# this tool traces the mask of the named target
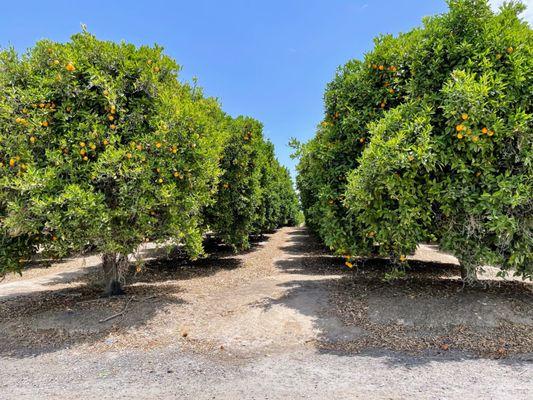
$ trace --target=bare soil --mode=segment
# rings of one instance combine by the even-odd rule
[[[255,242],[251,251],[236,255],[221,246],[210,245],[211,257],[193,263],[166,256],[152,247],[142,250],[147,261],[140,272],[132,267],[124,297],[103,298],[98,283],[98,256],[71,260],[47,269],[35,265],[27,275],[10,278],[0,284],[0,399],[43,398],[99,398],[286,399],[361,398],[384,399],[416,398],[433,399],[474,399],[493,398],[526,399],[533,391],[533,284],[497,278],[490,267],[477,287],[463,287],[456,259],[430,246],[422,246],[412,258],[407,278],[390,283],[383,281],[383,272],[389,267],[384,260],[366,260],[351,270],[343,266],[343,260],[330,255],[304,228],[284,228]]]

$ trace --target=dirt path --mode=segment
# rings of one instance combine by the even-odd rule
[[[102,299],[85,274],[91,266],[67,269],[62,266],[29,277],[0,284],[0,399],[51,398],[95,398],[287,399],[359,398],[386,399],[418,398],[429,399],[527,399],[533,390],[533,302],[530,284],[487,280],[487,288],[463,289],[457,278],[458,271],[452,257],[434,254],[434,249],[424,247],[415,258],[425,261],[437,259],[445,264],[414,262],[409,279],[392,284],[382,282],[383,261],[369,262],[354,271],[342,267],[342,260],[327,254],[302,228],[283,228],[241,256],[217,251],[212,258],[190,264],[164,259],[148,263],[143,271],[130,277],[126,298]],[[98,321],[122,309],[128,303],[125,316],[102,323]]]

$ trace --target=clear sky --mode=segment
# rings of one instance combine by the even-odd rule
[[[219,98],[225,111],[233,115],[245,114],[256,118],[264,123],[266,136],[275,143],[278,159],[293,170],[294,162],[288,157],[291,151],[286,144],[291,136],[303,141],[312,137],[316,126],[322,118],[322,97],[325,85],[334,75],[336,68],[351,58],[361,58],[365,52],[372,49],[372,38],[381,33],[398,33],[419,25],[423,16],[444,12],[447,8],[444,0],[240,0],[150,1],[118,0],[102,1],[19,0],[3,2],[0,17],[0,47],[14,46],[18,51],[23,51],[38,40],[44,38],[65,42],[71,34],[80,31],[80,23],[86,24],[89,31],[101,39],[132,42],[136,44],[160,44],[183,68],[181,77],[187,81],[196,76],[207,94]]]

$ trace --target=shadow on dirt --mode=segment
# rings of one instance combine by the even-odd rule
[[[334,354],[361,353],[381,351],[399,352],[398,361],[402,360],[405,354],[427,355],[419,362],[430,362],[435,356],[439,360],[455,359],[465,357],[533,359],[533,289],[530,283],[516,281],[486,280],[478,286],[464,286],[459,278],[460,272],[457,264],[447,264],[410,261],[406,277],[392,282],[384,282],[384,274],[391,266],[386,260],[372,259],[358,262],[352,270],[345,267],[343,258],[329,255],[319,243],[302,228],[290,234],[290,244],[284,248],[293,257],[275,262],[283,272],[294,274],[296,279],[282,285],[289,290],[282,298],[268,302],[265,308],[276,304],[295,309],[300,313],[312,317],[319,333],[315,345],[319,351]]]
[[[185,305],[185,301],[181,297],[180,281],[209,276],[221,271],[239,268],[243,263],[236,255],[223,246],[218,246],[211,256],[194,261],[169,256],[158,249],[145,250],[143,256],[149,260],[139,269],[137,265],[132,264],[126,278],[125,295],[111,298],[103,297],[99,278],[100,265],[92,266],[82,274],[74,272],[61,273],[47,285],[66,283],[75,284],[77,286],[30,293],[23,293],[19,296],[0,300],[0,356],[23,358],[66,349],[73,346],[111,340],[108,336],[126,335],[138,329],[147,329],[152,319],[168,307]],[[124,314],[108,320],[104,320],[125,310]]]

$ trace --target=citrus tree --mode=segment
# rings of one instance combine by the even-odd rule
[[[108,294],[121,293],[120,277],[122,269],[127,265],[127,257],[145,240],[172,242],[182,244],[192,258],[202,254],[202,211],[212,200],[220,172],[218,158],[227,134],[215,124],[222,116],[217,101],[204,97],[199,89],[179,82],[177,78],[179,66],[158,47],[136,47],[130,44],[101,41],[84,31],[65,44],[42,40],[20,58],[12,49],[0,53],[0,241],[0,264],[2,271],[19,269],[37,252],[58,258],[91,247],[102,252]]]
[[[288,169],[280,164],[275,156],[273,143],[266,141],[263,147],[263,160],[261,168],[261,177],[260,181],[261,191],[261,196],[257,212],[257,217],[255,221],[255,230],[258,232],[270,232],[281,226],[292,225],[297,224],[299,208],[298,201]]]
[[[222,173],[213,204],[206,211],[206,222],[208,227],[226,243],[230,245],[236,250],[242,250],[250,247],[249,239],[251,234],[259,234],[296,221],[298,209],[297,199],[290,176],[275,158],[273,145],[264,139],[262,131],[262,124],[250,117],[240,117],[233,119],[227,116],[224,125],[230,134],[224,148],[220,163]]]
[[[533,54],[532,29],[519,18],[524,8],[520,3],[508,3],[497,13],[493,13],[485,0],[449,0],[449,13],[425,19],[422,27],[396,37],[389,35],[379,37],[373,50],[361,61],[350,61],[337,75],[326,91],[326,117],[313,140],[299,149],[300,159],[298,183],[307,220],[332,249],[348,256],[376,254],[389,257],[401,265],[421,241],[433,240],[458,257],[463,268],[463,278],[473,280],[478,267],[488,264],[500,266],[502,276],[509,270],[532,279],[532,211],[533,175],[531,171]]]

